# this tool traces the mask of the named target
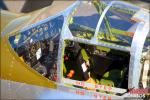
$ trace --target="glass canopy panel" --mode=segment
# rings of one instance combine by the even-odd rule
[[[89,1],[83,1],[75,10],[72,14],[70,19],[69,22],[69,28],[71,31],[73,36],[81,38],[90,39],[94,36],[95,31],[98,21],[100,17],[100,14],[98,13],[99,5],[101,5],[99,1],[95,2]]]
[[[134,18],[136,13],[140,10],[138,7],[132,6],[132,5],[120,2],[115,2],[110,8],[107,12],[103,19],[103,20],[99,29],[99,32],[97,37],[99,42],[103,42],[110,43],[117,45],[128,47],[132,46],[131,45],[132,40],[137,27],[139,24],[139,22]]]
[[[9,41],[12,47],[18,55],[21,60],[23,61],[32,68],[47,78],[53,81],[56,81],[57,77],[57,64],[56,66],[57,61],[58,49],[59,45],[60,35],[62,29],[63,21],[64,23],[64,18],[62,15],[53,19],[45,20],[40,21],[40,23],[34,24],[34,26],[22,31],[15,35],[9,37]]]
[[[148,49],[150,52],[150,32],[149,32],[146,38],[143,49],[143,52],[148,52]]]

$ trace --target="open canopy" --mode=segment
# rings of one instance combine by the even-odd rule
[[[123,51],[127,52],[131,56],[126,58],[131,59],[128,65],[129,71],[129,87],[138,86],[138,82],[140,77],[140,68],[138,71],[137,66],[140,66],[140,60],[142,53],[142,49],[146,53],[150,44],[150,38],[148,34],[149,28],[149,13],[148,11],[124,2],[116,1],[111,2],[95,0],[93,1],[78,1],[62,12],[61,12],[54,16],[52,16],[40,21],[39,22],[28,27],[23,28],[23,29],[15,34],[10,34],[9,39],[10,42],[15,51],[21,59],[30,66],[44,76],[49,79],[54,81],[61,80],[61,74],[56,72],[61,71],[61,69],[64,53],[64,46],[68,43],[64,43],[65,40],[75,41],[77,45],[81,43],[84,45],[86,44],[90,47],[98,49],[98,50],[107,51],[111,54],[110,49],[115,49],[117,53]],[[95,49],[94,50],[90,53],[95,53]],[[106,46],[107,50],[104,50]],[[107,58],[106,56],[101,58]],[[139,73],[136,77],[136,73]],[[119,57],[114,56],[118,59]],[[75,52],[77,51],[75,47]],[[95,55],[93,59],[94,62]],[[97,72],[97,70],[94,71]],[[69,58],[64,58],[67,59]]]

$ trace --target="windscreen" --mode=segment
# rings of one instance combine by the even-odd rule
[[[42,22],[37,23],[32,27],[20,32],[17,34],[9,37],[9,41],[11,45],[21,60],[27,64],[29,66],[47,78],[53,81],[57,81],[57,60],[59,44],[60,36],[64,19],[63,16],[59,16],[50,20],[46,20],[45,22],[40,21]]]

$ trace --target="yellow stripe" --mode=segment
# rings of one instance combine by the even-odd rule
[[[30,67],[28,66],[22,61],[21,60],[13,50],[10,45],[7,37],[5,35],[1,40],[1,79],[14,81],[18,82],[25,83],[33,85],[41,86],[51,88],[57,88],[57,85],[53,82],[41,75]]]

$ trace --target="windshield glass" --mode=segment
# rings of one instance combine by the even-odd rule
[[[35,26],[24,31],[19,32],[17,35],[10,36],[9,39],[11,45],[15,51],[18,55],[21,60],[22,60],[31,67],[37,71],[44,76],[51,80],[56,81],[57,77],[57,68],[56,64],[58,51],[59,45],[60,35],[64,19],[63,16],[60,16],[53,19],[47,21],[43,23],[44,22],[40,22],[40,24],[35,24]]]

